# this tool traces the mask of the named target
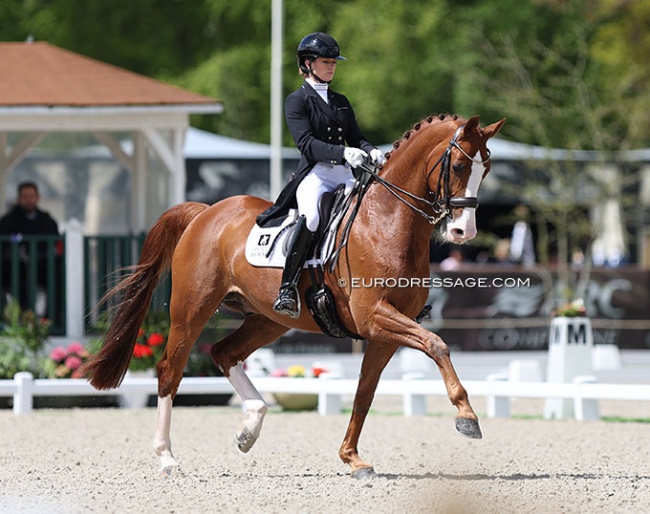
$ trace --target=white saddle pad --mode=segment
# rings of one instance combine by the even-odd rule
[[[292,227],[298,217],[296,209],[291,209],[289,214],[280,226],[265,228],[259,226],[255,224],[250,232],[246,242],[245,255],[248,262],[252,265],[258,267],[272,267],[283,268],[285,264],[287,240],[292,231]],[[312,265],[320,263],[320,260],[312,260],[306,261],[305,266]]]
[[[286,242],[293,229],[289,226],[294,224],[298,217],[297,209],[291,209],[286,218],[280,226],[267,228],[263,228],[255,224],[250,232],[246,242],[245,255],[248,262],[252,265],[258,267],[273,267],[284,268],[286,257]],[[349,191],[343,199],[343,207],[330,221],[325,236],[317,252],[319,259],[308,259],[303,267],[313,266],[319,264],[324,266],[332,256],[335,250],[338,230],[351,202],[354,191]]]

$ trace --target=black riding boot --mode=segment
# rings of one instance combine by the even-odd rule
[[[287,255],[280,288],[277,298],[273,306],[273,311],[287,315],[293,318],[297,318],[300,314],[300,301],[297,286],[307,254],[311,245],[312,237],[313,233],[307,229],[305,216],[300,216],[297,222],[294,230],[292,243]]]

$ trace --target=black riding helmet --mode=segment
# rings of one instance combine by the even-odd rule
[[[297,52],[297,57],[300,70],[304,73],[309,74],[310,70],[305,64],[306,59],[314,60],[317,57],[334,58],[338,60],[345,60],[345,57],[341,56],[338,44],[334,38],[325,33],[319,32],[315,32],[304,37],[299,44]]]

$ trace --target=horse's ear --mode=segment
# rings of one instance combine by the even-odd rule
[[[466,136],[472,133],[472,132],[476,132],[479,127],[479,124],[480,116],[476,115],[468,119],[465,124],[463,131],[464,135]]]
[[[485,136],[487,139],[491,138],[498,133],[504,124],[506,120],[506,118],[503,119],[482,129]]]

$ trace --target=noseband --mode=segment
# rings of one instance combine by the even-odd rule
[[[451,153],[454,148],[458,149],[467,159],[478,164],[486,164],[490,159],[490,152],[487,148],[487,158],[481,161],[469,156],[458,143],[458,138],[464,126],[462,124],[456,131],[443,155],[439,158],[427,174],[427,182],[434,171],[440,164],[441,168],[438,179],[437,190],[428,192],[433,197],[431,201],[413,194],[385,180],[372,168],[364,163],[361,167],[372,176],[399,200],[426,219],[429,223],[435,225],[451,214],[452,209],[467,208],[478,208],[478,201],[477,197],[450,197],[450,173]],[[407,201],[398,192],[412,199],[423,203],[433,210],[434,215],[430,215]]]

